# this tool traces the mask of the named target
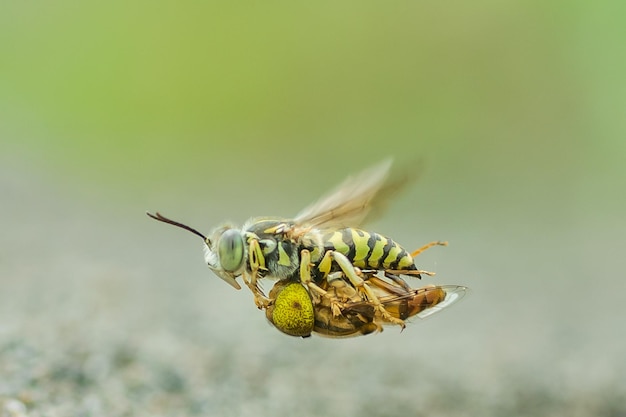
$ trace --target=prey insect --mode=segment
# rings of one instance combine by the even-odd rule
[[[328,298],[323,298],[314,302],[305,287],[300,282],[280,281],[274,285],[269,294],[272,303],[266,310],[266,317],[279,331],[292,336],[309,337],[312,333],[331,338],[342,338],[360,336],[382,331],[383,326],[390,323],[376,309],[372,303],[366,300],[346,280],[339,279],[328,282],[326,289],[336,297],[345,300],[341,314],[335,314]],[[466,287],[453,285],[439,286],[430,285],[417,289],[407,289],[396,283],[372,275],[368,281],[380,302],[394,318],[404,320],[416,317],[422,319],[444,310],[461,299],[467,291]]]
[[[273,301],[260,290],[259,280],[264,277],[300,282],[315,300],[323,298],[336,318],[348,307],[336,294],[326,290],[327,284],[337,276],[346,281],[374,311],[372,317],[404,327],[404,319],[391,313],[367,278],[380,270],[397,288],[412,291],[400,276],[409,276],[420,278],[422,274],[432,275],[432,273],[418,269],[412,259],[422,251],[434,245],[446,245],[446,242],[433,242],[410,254],[390,238],[358,228],[383,207],[394,194],[408,182],[408,178],[389,178],[391,160],[386,161],[346,180],[326,196],[302,211],[292,219],[272,218],[251,218],[240,228],[230,225],[219,226],[207,237],[193,228],[167,218],[158,213],[148,215],[157,220],[183,228],[203,238],[205,261],[213,272],[236,289],[241,289],[236,278],[242,277],[244,283],[253,292],[256,305],[261,309],[267,309]]]

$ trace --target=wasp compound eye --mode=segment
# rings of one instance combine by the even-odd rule
[[[231,272],[237,271],[242,266],[244,255],[244,243],[240,231],[233,229],[228,229],[220,237],[218,243],[218,254],[221,267],[226,271]]]

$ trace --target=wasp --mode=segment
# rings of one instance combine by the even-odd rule
[[[158,214],[146,213],[153,219],[183,228],[201,237],[204,243],[204,257],[208,266],[215,274],[235,288],[240,289],[237,278],[242,277],[243,281],[252,291],[256,305],[261,309],[267,309],[272,301],[261,290],[258,280],[265,277],[280,280],[296,281],[302,283],[310,293],[327,299],[333,316],[339,316],[346,307],[340,300],[323,288],[334,275],[349,283],[375,311],[375,316],[404,327],[404,320],[390,313],[366,278],[373,272],[383,271],[384,275],[406,291],[411,290],[400,276],[412,276],[418,278],[423,274],[433,274],[416,268],[413,258],[427,248],[437,245],[447,245],[447,242],[433,242],[411,253],[407,251],[393,240],[377,233],[358,228],[381,210],[392,196],[409,182],[409,177],[390,178],[391,159],[385,161],[346,180],[324,197],[303,210],[292,219],[267,217],[251,218],[240,228],[228,224],[217,227],[208,237],[192,228]]]
[[[383,326],[389,322],[380,314],[372,303],[362,298],[358,291],[345,280],[333,280],[326,285],[336,298],[346,300],[340,315],[334,313],[328,298],[323,298],[314,304],[307,290],[300,282],[280,281],[275,284],[269,294],[272,303],[266,310],[266,317],[279,331],[292,336],[309,337],[312,333],[331,338],[344,338],[365,335],[382,331]],[[377,295],[380,302],[393,317],[404,320],[414,317],[425,318],[439,312],[460,300],[467,291],[466,287],[453,285],[439,286],[430,285],[419,289],[407,289],[396,283],[372,276],[367,280]]]

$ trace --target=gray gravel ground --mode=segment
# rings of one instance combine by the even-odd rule
[[[451,247],[423,254],[423,267],[439,272],[430,282],[469,285],[473,292],[458,305],[429,320],[412,324],[402,333],[393,327],[378,335],[339,341],[316,337],[305,340],[284,336],[268,325],[246,291],[237,292],[213,276],[202,264],[199,241],[146,219],[142,207],[94,207],[46,181],[45,177],[5,171],[0,178],[2,233],[0,241],[0,416],[280,416],[556,416],[626,416],[626,344],[623,300],[623,221],[614,227],[600,228],[581,211],[562,221],[516,225],[492,215],[482,223],[446,222],[444,218],[431,218],[424,237],[417,238],[406,227],[384,223],[396,239],[416,246],[436,237],[450,239]]]

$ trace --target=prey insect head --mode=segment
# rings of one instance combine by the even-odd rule
[[[227,227],[220,228],[213,233],[211,237],[207,237],[195,229],[188,226],[165,217],[159,213],[153,214],[146,212],[148,216],[156,220],[182,228],[202,238],[205,244],[204,249],[205,260],[212,271],[222,279],[237,289],[241,289],[240,285],[237,283],[236,278],[243,264],[244,256],[244,243],[241,234],[238,230]]]

